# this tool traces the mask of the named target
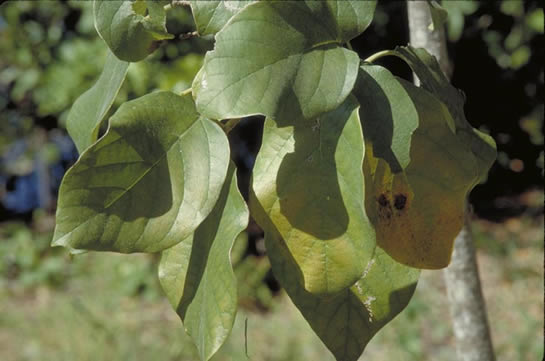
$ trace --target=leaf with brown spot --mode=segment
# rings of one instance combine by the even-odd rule
[[[435,269],[447,266],[450,261],[453,243],[463,224],[466,197],[487,171],[491,164],[492,145],[473,137],[474,129],[459,119],[455,121],[449,108],[433,94],[406,81],[395,77],[387,70],[379,66],[362,65],[354,93],[360,101],[360,113],[365,141],[365,158],[364,163],[366,210],[376,230],[377,244],[388,252],[395,260],[413,267]]]

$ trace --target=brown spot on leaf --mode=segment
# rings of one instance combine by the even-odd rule
[[[404,209],[406,204],[407,198],[405,195],[401,194],[397,194],[394,199],[394,207],[399,210],[400,210]]]
[[[379,204],[381,207],[385,207],[389,205],[389,203],[385,195],[383,194],[381,194],[378,198],[377,200]]]

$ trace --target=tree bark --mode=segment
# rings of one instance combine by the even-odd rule
[[[469,205],[466,212],[465,225],[455,241],[451,263],[443,272],[444,279],[446,284],[450,310],[456,342],[457,355],[460,361],[494,361],[495,359],[489,328],[484,300],[479,277],[475,250],[470,225]]]
[[[455,240],[451,263],[443,272],[456,342],[457,357],[459,361],[494,361],[495,357],[492,346],[485,305],[480,282],[470,224],[470,207],[466,205],[466,216],[463,228]],[[451,68],[448,58],[444,28],[429,30],[429,26],[432,21],[428,2],[424,0],[408,0],[407,4],[411,46],[424,48],[438,59],[440,65],[445,74],[450,78]],[[418,78],[414,82],[418,84]]]
[[[424,0],[408,0],[407,5],[410,39],[411,46],[423,48],[436,57],[443,71],[449,79],[452,74],[452,69],[449,61],[446,44],[445,32],[443,28],[437,29],[430,31],[429,27],[432,22],[428,1]]]

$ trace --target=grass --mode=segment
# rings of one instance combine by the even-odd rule
[[[178,318],[160,292],[154,272],[157,259],[144,255],[126,255],[90,253],[71,258],[63,252],[52,257],[43,257],[44,261],[55,258],[57,272],[61,263],[64,279],[35,276],[36,282],[20,286],[22,270],[17,277],[3,277],[0,282],[0,361],[165,360],[197,360],[196,353]],[[484,294],[487,303],[493,339],[498,361],[511,360],[531,361],[543,358],[543,219],[512,219],[500,225],[478,220],[474,224]],[[407,309],[372,340],[362,358],[367,361],[390,360],[433,360],[456,361],[442,272],[424,271],[415,295]],[[240,310],[231,336],[215,357],[214,361],[247,361],[244,325],[248,324],[247,343],[249,359],[253,361],[334,360],[317,338],[286,296],[276,298],[270,313]],[[14,240],[28,248],[28,242],[20,239],[32,236],[28,233],[0,240],[3,260],[11,253],[18,251],[5,246]],[[33,265],[32,273],[46,272],[38,266]]]

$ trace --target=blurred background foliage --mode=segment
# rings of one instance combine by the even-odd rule
[[[0,4],[0,360],[137,359],[194,360],[196,355],[177,317],[164,299],[156,278],[157,256],[90,253],[72,257],[63,248],[49,248],[53,228],[56,197],[63,174],[79,156],[65,129],[65,121],[73,101],[96,81],[105,59],[106,47],[94,30],[90,1],[8,1]],[[539,1],[448,1],[442,3],[449,13],[448,30],[449,50],[454,70],[451,81],[467,94],[466,115],[471,124],[491,134],[498,144],[498,158],[485,184],[478,186],[470,196],[476,214],[474,225],[484,286],[499,360],[534,360],[543,358],[543,291],[543,186],[544,164],[543,137],[543,51],[543,3]],[[232,336],[214,360],[245,360],[245,323],[247,319],[249,351],[252,360],[328,359],[323,347],[280,289],[271,273],[260,229],[251,221],[248,231],[239,237],[232,252],[239,288],[240,311]],[[366,354],[367,360],[453,360],[452,335],[440,272],[425,272],[408,310],[376,337]],[[176,7],[168,13],[167,28],[177,39],[166,43],[144,61],[131,65],[125,82],[111,112],[124,102],[156,90],[186,90],[202,63],[204,52],[213,48],[213,39],[184,36],[195,30],[191,14],[186,7]],[[371,27],[351,44],[361,57],[408,42],[405,1],[381,1]],[[230,134],[233,157],[238,166],[241,192],[247,197],[250,172],[259,147],[262,118],[243,119]],[[393,57],[379,61],[400,76],[410,78],[409,68]]]

